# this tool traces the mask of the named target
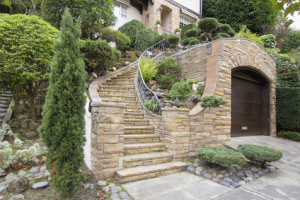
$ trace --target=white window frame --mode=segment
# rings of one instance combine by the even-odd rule
[[[196,20],[192,18],[182,14],[180,14],[180,22],[179,27],[180,29],[184,26],[188,24],[195,23]]]
[[[128,6],[123,5],[118,3],[115,3],[114,12],[115,16],[117,17],[116,26],[116,27],[120,27],[121,26],[127,22],[128,12]],[[116,11],[116,7],[118,7],[118,12]],[[124,12],[121,11],[126,11]]]

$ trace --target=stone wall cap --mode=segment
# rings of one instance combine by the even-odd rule
[[[200,102],[198,102],[198,103],[191,111],[190,109],[189,115],[191,116],[195,116],[199,114],[205,110],[206,109],[200,106]]]

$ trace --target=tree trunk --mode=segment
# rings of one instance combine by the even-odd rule
[[[30,109],[31,117],[33,121],[36,121],[35,104],[34,103],[34,95],[29,97],[30,99]]]

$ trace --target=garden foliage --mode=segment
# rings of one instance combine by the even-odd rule
[[[204,10],[203,16],[204,18],[209,17],[216,18],[220,23],[229,24],[237,32],[239,32],[242,25],[246,25],[248,29],[252,32],[260,34],[262,31],[262,24],[271,24],[276,17],[277,13],[273,7],[272,1],[268,0],[229,0],[231,1],[225,0],[203,0],[203,12]]]
[[[54,40],[58,38],[59,31],[48,23],[38,17],[33,15],[31,16],[19,14],[16,15],[0,14],[0,88],[9,89],[13,94],[15,99],[21,99],[23,104],[23,109],[30,113],[32,120],[36,120],[35,102],[34,100],[38,93],[41,84],[48,81],[49,63],[50,65],[54,52],[54,46],[53,44]]]
[[[300,141],[300,133],[293,131],[281,131],[277,134],[281,137],[282,137],[290,139],[296,141]]]
[[[248,144],[242,144],[238,146],[238,151],[240,151],[247,159],[260,163],[263,167],[268,162],[272,162],[279,161],[282,157],[282,152],[275,149],[270,148],[265,146],[252,145]]]
[[[156,78],[159,84],[167,85],[172,84],[176,81],[177,77],[177,75],[175,74],[178,67],[178,62],[177,64],[176,59],[170,56],[162,59],[158,65],[158,75],[160,75]]]
[[[300,76],[299,71],[295,63],[295,60],[289,57],[288,55],[279,53],[275,50],[266,49],[266,50],[276,63],[276,76],[277,80],[276,83],[277,87],[299,87],[300,85]]]
[[[169,97],[172,98],[177,98],[177,97],[181,99],[182,99],[189,96],[190,95],[192,91],[192,86],[188,83],[190,82],[184,81],[182,78],[180,82],[176,82],[172,87],[170,92],[168,94]]]
[[[44,143],[48,148],[46,163],[47,168],[51,173],[52,186],[63,198],[74,195],[77,190],[81,187],[81,183],[84,179],[84,175],[79,170],[84,163],[83,147],[85,140],[85,122],[84,118],[85,110],[85,79],[86,73],[84,67],[84,62],[80,54],[80,49],[81,23],[74,24],[73,19],[67,8],[63,16],[60,30],[61,30],[60,38],[55,42],[55,54],[51,66],[50,79],[50,83],[43,112],[43,118],[40,133]]]
[[[140,67],[143,78],[145,82],[147,82],[149,81],[156,76],[158,71],[157,64],[153,59],[148,58],[144,58],[140,60]]]
[[[220,107],[218,106],[223,105],[227,103],[228,102],[224,101],[222,97],[208,96],[204,96],[206,97],[201,98],[201,101],[204,102],[200,104],[202,108],[203,107]]]
[[[124,33],[128,36],[137,36],[138,32],[141,30],[145,29],[145,25],[141,22],[135,19],[133,20],[132,20],[126,23],[120,27],[119,28],[118,30],[122,32],[123,33]]]
[[[204,162],[222,165],[228,166],[235,165],[241,165],[246,162],[246,158],[245,157],[242,153],[223,147],[203,146],[196,150],[196,154],[200,160],[204,161]]]
[[[87,72],[96,72],[101,75],[102,74],[108,69],[110,68],[120,59],[121,55],[120,51],[117,50],[112,47],[105,41],[99,39],[95,41],[91,40],[82,41],[83,45],[80,49],[84,56],[85,67],[86,67]]]
[[[181,30],[181,38],[184,38],[185,36],[186,31],[187,31],[195,27],[196,25],[192,23],[190,24],[188,24],[182,27]]]
[[[158,112],[157,111],[159,110],[160,106],[159,104],[154,102],[155,101],[149,100],[148,100],[143,104],[150,110]]]
[[[263,42],[261,37],[260,37],[256,34],[251,32],[246,26],[242,26],[239,32],[235,34],[235,37],[246,38],[255,42],[261,46],[262,47],[264,47],[264,42]]]
[[[113,12],[114,8],[114,4],[112,0],[104,0],[106,1],[98,0],[78,0],[74,1],[58,0],[43,0],[42,7],[46,21],[48,21],[53,25],[59,29],[61,22],[63,13],[65,8],[69,8],[70,12],[73,17],[73,20],[80,18],[81,23],[82,23],[81,27],[82,31],[84,38],[91,38],[93,29],[97,26],[108,27],[114,25],[117,18],[115,16]]]
[[[264,35],[260,37],[264,44],[264,47],[267,48],[271,49],[275,49],[277,43],[276,40],[275,36],[271,34],[266,34],[268,35]]]
[[[276,116],[277,126],[278,130],[299,130],[300,128],[300,88],[298,87],[295,88],[291,87],[277,87],[276,92]]]
[[[296,30],[298,31],[292,31],[289,36],[284,38],[283,43],[282,41],[283,48],[281,48],[280,52],[283,53],[287,53],[291,51],[293,50],[291,49],[295,49],[300,47],[300,30]],[[295,22],[298,23],[300,22]]]
[[[136,37],[136,42],[135,46],[137,50],[142,52],[152,45],[153,45],[158,34],[156,31],[154,31],[150,28],[146,29],[143,29],[139,31]]]
[[[117,45],[123,45],[130,44],[131,42],[130,37],[129,37],[125,34],[120,31],[114,30],[110,28],[106,27],[104,28],[100,28],[99,31],[100,34],[99,39],[100,37],[103,41],[104,40],[109,43],[110,42],[116,42]]]
[[[165,33],[164,34],[158,35],[157,35],[155,39],[155,43],[159,42],[164,39],[168,40],[169,35]]]
[[[176,48],[179,42],[180,38],[179,36],[175,35],[169,35],[167,41],[172,45],[169,47],[174,48]]]

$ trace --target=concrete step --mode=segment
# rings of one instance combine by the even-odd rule
[[[0,97],[0,101],[10,101],[10,98],[4,97]]]
[[[9,106],[9,104],[0,104],[0,108],[3,109],[7,109]]]
[[[125,119],[124,122],[125,122],[125,126],[148,126],[149,124],[149,120],[145,119]]]
[[[155,134],[141,134],[137,135],[123,135],[124,139],[124,144],[128,144],[145,143],[156,143],[160,142],[160,136]]]
[[[0,113],[0,119],[4,119],[6,113]]]
[[[123,156],[123,165],[125,168],[129,168],[133,167],[150,165],[163,163],[170,162],[172,161],[172,157],[173,157],[172,153],[164,152],[156,152],[152,153],[136,154]]]
[[[0,109],[0,113],[6,113],[7,109],[1,108]]]
[[[162,143],[138,143],[136,144],[124,144],[124,155],[129,155],[145,153],[156,152],[165,151],[166,145]]]
[[[127,119],[143,119],[144,117],[143,113],[135,113],[125,112],[124,114],[124,118]],[[127,105],[127,104],[125,101],[126,105]]]
[[[5,105],[10,103],[10,101],[0,101],[0,104],[4,104]]]
[[[124,126],[124,134],[152,134],[154,133],[154,129],[153,126]]]
[[[131,168],[121,170],[116,172],[116,177],[119,183],[125,183],[137,181],[147,179],[168,175],[180,172],[185,170],[186,168],[186,164],[182,162],[170,162],[166,163],[147,166],[142,166]]]

